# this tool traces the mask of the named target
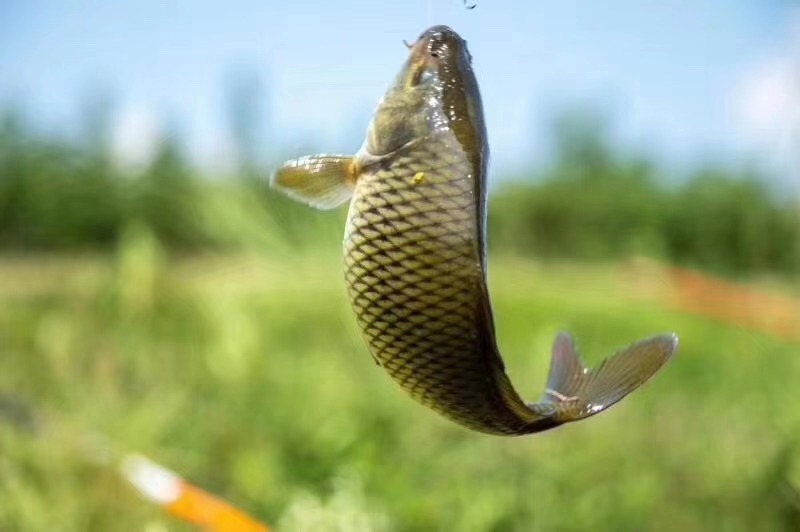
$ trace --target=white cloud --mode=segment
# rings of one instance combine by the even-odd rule
[[[125,104],[116,115],[112,131],[112,152],[115,162],[126,171],[139,172],[145,169],[152,163],[158,152],[159,147],[163,139],[163,130],[161,121],[155,112],[150,108],[141,104]]]
[[[114,161],[123,170],[132,174],[139,173],[147,169],[158,155],[160,147],[165,140],[167,129],[164,121],[155,109],[142,103],[127,102],[123,105],[115,115],[111,133],[111,148]],[[185,139],[189,161],[211,176],[224,175],[235,169],[238,161],[238,155],[230,135],[212,124],[206,124],[196,120],[189,120],[188,134]]]
[[[748,68],[734,89],[732,101],[735,117],[744,141],[767,160],[788,171],[795,185],[800,185],[800,9],[782,46],[771,54]]]
[[[236,147],[229,134],[219,128],[211,127],[205,128],[195,127],[189,141],[189,151],[191,159],[196,165],[211,177],[223,176],[232,172],[236,169],[239,159]]]
[[[744,132],[754,140],[783,143],[789,141],[790,134],[797,129],[797,124],[800,117],[800,83],[797,64],[790,57],[782,57],[768,60],[758,65],[745,77],[739,89],[737,106]]]

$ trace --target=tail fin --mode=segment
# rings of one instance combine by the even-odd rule
[[[678,337],[674,334],[661,335],[635,343],[604,360],[595,368],[590,370],[577,354],[572,337],[565,333],[560,333],[555,341],[550,372],[545,393],[539,405],[535,405],[541,411],[543,406],[552,411],[554,420],[560,423],[575,421],[594,415],[608,408],[636,389],[658,371],[676,351],[678,346]]]

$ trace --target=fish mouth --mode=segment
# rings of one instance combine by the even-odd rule
[[[418,41],[435,41],[441,43],[456,42],[463,43],[463,39],[451,28],[445,25],[437,25],[425,30],[419,37]]]
[[[430,68],[438,66],[444,63],[450,63],[459,58],[470,59],[466,46],[466,42],[450,27],[443,25],[436,25],[423,32],[414,44],[409,46],[412,60],[419,65]]]

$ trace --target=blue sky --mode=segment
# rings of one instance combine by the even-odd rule
[[[261,118],[269,123],[270,138],[288,152],[300,151],[311,142],[327,151],[351,152],[358,148],[372,110],[406,55],[402,39],[413,39],[427,26],[444,22],[467,38],[483,94],[494,164],[505,172],[547,153],[547,124],[556,110],[574,103],[596,102],[612,115],[620,143],[644,148],[677,169],[705,160],[739,161],[754,158],[785,163],[759,135],[759,122],[742,118],[740,94],[748,94],[748,80],[787,54],[797,20],[789,4],[774,0],[664,0],[657,2],[630,0],[537,2],[533,1],[479,0],[476,9],[466,10],[460,0],[339,0],[232,0],[223,3],[205,0],[57,1],[1,0],[0,5],[0,101],[22,101],[44,127],[67,131],[74,127],[81,97],[98,85],[114,95],[122,148],[166,128],[177,127],[186,137],[192,156],[211,167],[230,153],[225,114],[225,82],[234,72],[249,71],[261,77],[268,100]]]

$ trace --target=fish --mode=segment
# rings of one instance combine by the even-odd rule
[[[427,28],[409,48],[408,58],[376,108],[363,143],[355,155],[310,155],[287,161],[272,174],[269,185],[295,199],[319,209],[332,209],[350,202],[343,242],[344,276],[352,310],[372,357],[409,396],[455,423],[483,433],[508,436],[531,434],[596,415],[622,399],[656,373],[676,351],[679,338],[673,333],[657,335],[619,350],[591,370],[578,355],[572,335],[560,332],[555,339],[545,391],[537,403],[526,403],[511,384],[497,345],[493,313],[487,285],[486,229],[488,145],[481,98],[466,41],[448,26]]]

